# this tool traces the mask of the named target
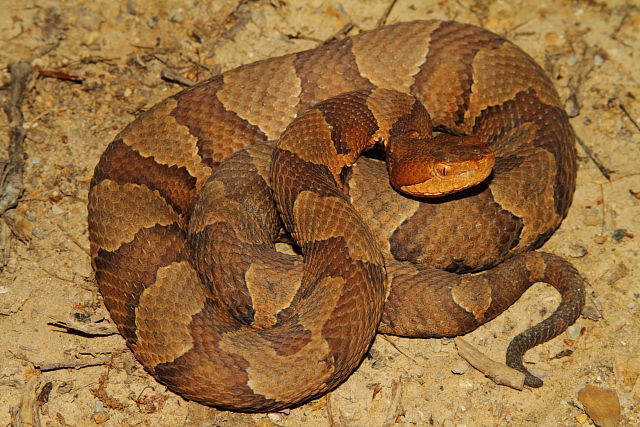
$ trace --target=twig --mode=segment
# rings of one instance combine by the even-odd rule
[[[39,364],[35,363],[34,366],[42,372],[65,369],[81,369],[86,367],[99,366],[104,365],[108,363],[109,359],[98,359],[90,361],[84,360],[73,360],[60,362],[44,363]]]
[[[0,270],[7,265],[9,261],[9,255],[11,251],[11,236],[12,232],[9,226],[3,217],[0,221]]]
[[[617,41],[621,44],[627,47],[632,47],[627,43],[623,41],[618,39],[618,34],[621,30],[623,26],[627,23],[628,20],[630,15],[628,11],[626,11],[619,23],[613,31],[610,36],[613,39]]]
[[[604,166],[601,162],[593,152],[584,142],[581,138],[576,135],[576,139],[578,143],[583,149],[592,162],[596,165],[600,172],[607,180],[611,179],[610,175],[613,171]]]
[[[329,423],[330,427],[334,427],[337,425],[334,418],[332,406],[331,401],[331,393],[330,393],[326,395],[326,402],[327,416]]]
[[[508,386],[518,390],[523,390],[525,375],[524,374],[501,363],[496,362],[480,352],[464,340],[458,337],[454,340],[458,351],[458,354],[471,365],[493,381],[498,384]]]
[[[52,317],[53,322],[48,322],[49,325],[59,327],[74,332],[78,332],[90,336],[110,336],[118,333],[117,329],[113,325],[106,323],[107,324],[91,323],[85,323],[73,321],[69,321],[53,318]]]
[[[639,132],[640,130],[640,125],[635,121],[622,102],[620,102],[619,105],[619,107],[636,128]]]
[[[397,380],[393,380],[391,388],[391,397],[390,402],[387,409],[385,419],[382,425],[384,427],[391,427],[397,424],[397,420],[399,416],[403,415],[404,411],[401,405],[403,390],[403,385],[401,379]]]
[[[380,27],[386,24],[386,22],[393,8],[397,2],[397,0],[392,0],[387,7],[385,11],[378,21],[378,23],[377,27]]]
[[[397,346],[397,344],[392,341],[388,336],[384,335],[380,335],[380,337],[386,341],[396,350],[401,354],[406,357],[414,363],[417,364],[419,363],[412,357]]]
[[[32,376],[22,390],[20,405],[16,414],[12,422],[13,426],[25,427],[40,426],[40,422],[38,408],[36,404],[36,391],[40,382],[38,376]]]
[[[348,22],[336,32],[332,35],[324,40],[319,38],[306,35],[302,34],[298,32],[295,34],[280,33],[290,39],[299,40],[305,40],[315,42],[321,45],[327,44],[331,42],[345,38],[350,31],[354,28],[354,24],[352,22]]]
[[[45,77],[49,77],[61,80],[65,80],[70,81],[74,83],[82,83],[84,79],[78,76],[72,75],[63,71],[45,70],[39,70],[39,75]]]
[[[73,235],[66,231],[66,229],[62,227],[59,223],[56,223],[56,225],[60,231],[64,234],[80,249],[90,257],[90,253],[89,249],[82,245]]]
[[[166,68],[161,71],[161,77],[165,80],[173,83],[174,82],[187,87],[191,87],[197,83],[192,80],[187,78],[172,70],[168,68]]]
[[[9,65],[9,72],[13,77],[7,102],[2,106],[8,118],[10,133],[10,138],[8,150],[9,154],[9,160],[2,168],[0,180],[1,185],[0,204],[0,215],[4,214],[5,211],[16,206],[23,191],[24,151],[23,142],[26,136],[26,131],[23,126],[24,120],[22,109],[22,103],[28,80],[32,72],[32,68],[29,63],[22,61]]]
[[[345,38],[350,31],[354,28],[354,24],[351,22],[347,22],[343,27],[326,40],[322,41],[322,44],[326,44],[336,40],[339,40]]]

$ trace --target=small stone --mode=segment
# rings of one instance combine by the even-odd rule
[[[474,388],[474,384],[472,381],[468,380],[461,380],[459,383],[459,387],[462,389],[469,390]]]
[[[565,102],[565,109],[569,117],[572,118],[577,117],[580,113],[580,107],[577,98],[575,94],[570,95]]]
[[[586,414],[582,413],[576,416],[576,421],[581,425],[588,421],[589,417]]]
[[[91,10],[85,7],[80,7],[78,11],[79,15],[77,22],[79,26],[87,30],[92,31],[97,31],[100,27],[101,23],[104,22],[104,18],[99,12]]]
[[[590,213],[585,215],[583,220],[583,224],[589,226],[595,226],[599,224],[599,219],[597,215],[593,214]]]
[[[156,16],[150,16],[146,21],[146,23],[149,28],[153,28],[158,24],[159,20],[160,19]]]
[[[98,31],[93,31],[88,33],[83,43],[87,46],[93,45],[94,44],[100,39],[101,35],[102,34]]]
[[[17,215],[14,221],[14,225],[11,230],[16,234],[19,239],[24,242],[31,240],[33,233],[33,226],[31,222],[25,217],[21,215]]]
[[[456,374],[461,375],[465,373],[469,370],[469,364],[465,361],[461,360],[454,364],[451,370],[452,373]]]
[[[571,66],[575,65],[578,61],[578,56],[574,54],[568,57],[566,61],[567,65]]]
[[[184,18],[181,7],[177,9],[173,10],[170,15],[169,20],[171,22],[177,23],[181,23],[184,19]]]
[[[438,353],[443,351],[442,344],[441,340],[431,339],[433,340],[429,340],[429,344],[431,347],[431,351]]]
[[[54,190],[50,192],[48,197],[50,201],[56,202],[60,201],[62,199],[62,195],[59,190]]]
[[[269,413],[267,416],[271,421],[276,422],[280,421],[281,418],[280,415],[279,415],[275,413]]]
[[[603,57],[599,55],[595,55],[594,60],[594,65],[598,67],[600,66],[604,63],[604,59]]]
[[[618,425],[620,421],[620,413],[621,409],[617,393],[614,390],[595,387],[591,385],[587,385],[582,390],[578,392],[578,397],[583,405],[586,412],[594,423],[600,427],[614,427]]]
[[[596,321],[601,319],[603,317],[595,306],[591,304],[586,304],[582,312],[582,316],[583,318]]]
[[[59,215],[63,214],[65,211],[57,205],[53,205],[51,208],[51,213],[56,216]]]
[[[109,420],[109,415],[105,412],[98,412],[93,414],[93,421],[97,424],[103,424],[107,421]]]
[[[472,400],[468,398],[466,398],[461,401],[459,405],[459,409],[464,412],[472,408],[473,406]]]
[[[629,234],[627,230],[625,229],[617,229],[612,232],[612,238],[617,242],[621,240],[623,238],[628,236]]]
[[[575,341],[576,340],[581,336],[582,331],[582,327],[574,324],[567,328],[566,332],[567,338],[568,338]]]
[[[616,356],[614,362],[614,367],[618,384],[620,384],[625,392],[631,393],[636,385],[640,386],[639,377],[640,379],[640,357],[638,358],[629,359],[628,356],[624,357]]]
[[[609,286],[615,286],[616,283],[623,278],[627,277],[630,273],[630,269],[623,263],[621,262],[617,264],[610,267],[601,275],[600,280],[603,283]]]
[[[136,15],[137,13],[137,8],[135,2],[131,0],[128,0],[126,4],[127,10],[127,12],[131,15]]]
[[[587,249],[584,246],[576,244],[572,244],[564,251],[566,255],[572,258],[580,258],[586,256],[588,253]]]
[[[606,241],[607,240],[607,236],[605,235],[595,235],[593,241],[597,244],[604,244]]]

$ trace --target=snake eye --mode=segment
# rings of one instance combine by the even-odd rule
[[[443,177],[447,176],[447,174],[449,170],[449,166],[441,163],[441,164],[436,165],[436,171],[438,175]]]

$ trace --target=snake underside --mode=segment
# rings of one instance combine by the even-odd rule
[[[576,163],[573,132],[554,87],[539,66],[511,42],[485,30],[456,22],[416,21],[381,28],[311,50],[238,67],[170,97],[136,119],[107,147],[95,170],[89,194],[89,226],[92,262],[106,307],[135,356],[153,376],[183,397],[222,408],[245,411],[272,411],[305,402],[333,389],[356,369],[377,332],[406,336],[425,337],[463,335],[503,312],[535,281],[546,281],[560,292],[563,302],[549,318],[514,339],[507,350],[507,363],[525,373],[528,386],[541,386],[541,381],[526,371],[521,361],[524,351],[559,334],[577,319],[584,302],[584,282],[570,264],[555,255],[535,251],[553,232],[567,213],[575,186]],[[382,163],[364,158],[354,165],[361,152],[392,140],[433,131],[455,135],[472,135],[485,142],[496,155],[492,175],[480,184],[456,194],[433,199],[407,198],[391,189]],[[275,250],[276,241],[290,239],[302,256]]]

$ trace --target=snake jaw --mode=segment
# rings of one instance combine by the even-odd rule
[[[495,161],[495,155],[491,153],[484,158],[472,161],[467,161],[456,163],[442,164],[438,165],[434,168],[435,172],[432,178],[417,186],[407,186],[402,190],[409,194],[417,196],[428,197],[437,197],[458,192],[477,185],[481,183],[488,178],[492,171]]]
[[[491,149],[475,137],[459,137],[448,135],[440,135],[433,138],[416,143],[415,141],[402,141],[403,145],[392,152],[391,159],[388,159],[390,179],[395,188],[406,194],[419,197],[439,197],[461,191],[479,184],[485,180],[491,173],[495,162],[495,155]]]

